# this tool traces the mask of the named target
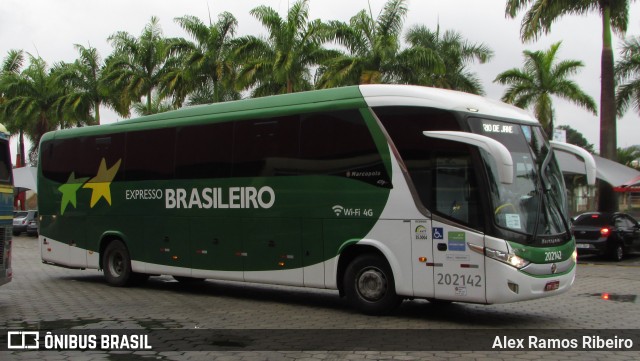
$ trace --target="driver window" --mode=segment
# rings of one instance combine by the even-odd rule
[[[435,185],[432,199],[435,200],[435,210],[441,214],[477,229],[482,229],[483,217],[480,213],[479,192],[477,188],[476,175],[470,155],[466,154],[457,154],[455,155],[437,155],[435,158],[435,164],[434,181]]]

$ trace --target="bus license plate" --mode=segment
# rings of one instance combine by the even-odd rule
[[[553,282],[548,282],[545,286],[544,292],[550,291],[557,290],[559,287],[559,281],[551,281]]]

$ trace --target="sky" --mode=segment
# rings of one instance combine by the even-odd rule
[[[73,62],[78,56],[73,44],[96,47],[103,59],[113,51],[106,38],[118,31],[125,31],[137,37],[153,15],[158,17],[165,36],[191,38],[173,21],[178,16],[193,15],[207,23],[210,18],[214,23],[221,12],[228,11],[238,19],[237,36],[265,34],[265,28],[250,14],[250,10],[260,5],[270,6],[284,17],[292,0],[53,0],[0,0],[0,55],[3,60],[10,49],[21,49],[36,56],[40,56],[50,65],[60,61]],[[523,50],[547,50],[554,42],[563,41],[557,56],[562,60],[581,60],[585,65],[572,79],[599,104],[600,100],[600,65],[602,24],[599,15],[595,13],[585,16],[566,16],[553,25],[549,34],[540,36],[537,40],[523,44],[519,35],[521,17],[514,19],[505,17],[505,0],[408,0],[408,11],[404,27],[405,31],[413,25],[424,25],[434,30],[439,23],[441,31],[455,30],[470,42],[484,44],[494,51],[494,57],[486,64],[473,64],[471,68],[480,78],[487,97],[500,100],[507,87],[492,82],[500,72],[513,68],[521,68],[523,63]],[[376,17],[385,4],[386,0],[310,0],[310,19],[335,20],[346,21],[362,9],[370,9]],[[557,97],[554,101],[556,126],[568,125],[582,133],[598,150],[599,146],[599,117]],[[640,115],[631,109],[618,122],[618,148],[640,144]],[[640,36],[640,3],[631,4],[629,26],[626,36]],[[104,109],[101,113],[103,123],[117,121],[120,117]],[[624,39],[617,34],[614,38],[614,57],[619,57],[617,50]]]

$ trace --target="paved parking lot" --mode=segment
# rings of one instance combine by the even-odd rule
[[[91,270],[72,270],[41,264],[37,239],[17,236],[14,240],[13,267],[15,275],[12,282],[0,288],[0,330],[38,330],[61,329],[82,330],[161,329],[184,330],[292,330],[279,336],[295,335],[298,329],[302,338],[309,337],[309,330],[320,330],[318,337],[338,336],[347,340],[354,335],[341,330],[357,330],[364,337],[374,337],[376,330],[411,330],[432,332],[435,336],[459,332],[458,342],[465,344],[464,332],[485,332],[490,335],[501,335],[519,331],[538,330],[545,332],[555,330],[640,330],[640,255],[634,255],[617,265],[596,257],[584,257],[579,264],[577,281],[571,291],[563,295],[539,300],[503,305],[470,305],[466,304],[436,305],[423,301],[406,301],[392,316],[374,317],[354,313],[334,291],[208,281],[197,287],[184,287],[169,277],[154,277],[144,286],[136,288],[113,288],[105,284],[99,271]],[[164,350],[156,344],[152,351],[61,351],[0,351],[0,360],[79,360],[301,360],[375,360],[379,359],[412,360],[432,359],[441,360],[535,359],[576,360],[625,360],[640,359],[639,351],[531,351],[527,352],[455,351],[444,352],[395,350],[382,351],[371,348],[331,351],[269,350],[255,351],[240,339],[226,339],[221,350]]]

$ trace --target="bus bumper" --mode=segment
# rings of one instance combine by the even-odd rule
[[[486,257],[486,273],[487,277],[486,288],[486,293],[487,303],[506,303],[534,299],[551,296],[558,295],[567,291],[572,287],[575,277],[576,268],[575,263],[567,272],[560,274],[553,274],[533,276],[504,263]]]

